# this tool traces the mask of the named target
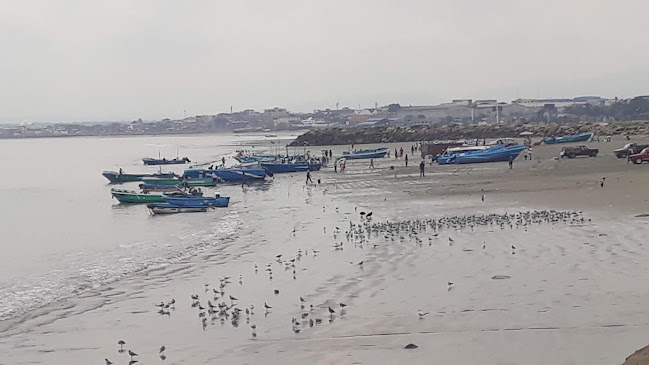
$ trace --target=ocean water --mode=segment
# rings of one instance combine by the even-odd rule
[[[235,162],[231,157],[236,149],[270,148],[280,144],[259,135],[202,135],[198,136],[177,136],[98,138],[60,138],[13,140],[0,140],[3,178],[0,182],[0,231],[2,235],[0,248],[0,320],[15,316],[30,309],[136,273],[190,257],[212,245],[237,233],[241,225],[235,202],[231,209],[214,211],[210,214],[178,215],[171,217],[152,217],[144,205],[123,205],[112,199],[109,191],[112,186],[100,173],[104,170],[117,170],[120,166],[126,172],[155,172],[159,168],[143,166],[140,158],[150,156],[157,157],[159,153],[168,158],[188,156],[194,163],[208,163],[227,157],[227,165]],[[164,171],[181,172],[190,165],[163,166]],[[136,190],[138,182],[117,186]],[[278,138],[292,138],[287,134]]]

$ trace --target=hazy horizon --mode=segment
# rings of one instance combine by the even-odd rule
[[[0,122],[45,121],[125,121],[139,118],[150,120],[188,116],[251,109],[259,110],[278,106],[301,112],[347,106],[352,108],[399,103],[403,105],[437,104],[459,98],[512,100],[518,98],[554,98],[587,95],[622,98],[646,94],[649,72],[644,65],[649,53],[641,38],[649,29],[643,18],[649,3],[631,0],[612,2],[600,0],[547,1],[511,0],[399,1],[369,0],[316,2],[303,0],[253,1],[194,1],[189,4],[169,1],[115,1],[103,3],[63,0],[55,1],[4,1],[0,18],[0,45],[4,51],[0,64]]]

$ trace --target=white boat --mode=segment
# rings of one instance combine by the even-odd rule
[[[201,212],[205,212],[210,208],[207,206],[182,206],[166,203],[168,204],[150,204],[146,207],[148,207],[152,214],[167,214],[186,213]]]

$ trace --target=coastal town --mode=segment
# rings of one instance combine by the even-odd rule
[[[50,123],[46,122],[34,123],[28,122],[0,125],[0,138],[27,138],[50,137],[186,134],[230,132],[236,133],[302,130],[318,130],[330,128],[402,127],[423,126],[429,127],[527,125],[542,123],[552,123],[560,125],[579,123],[611,123],[625,121],[649,121],[649,96],[640,96],[624,99],[593,96],[583,96],[566,99],[518,99],[508,102],[492,99],[486,100],[458,99],[438,105],[408,106],[395,103],[381,106],[377,103],[371,108],[360,108],[354,109],[337,105],[333,109],[315,110],[311,112],[293,112],[281,107],[268,108],[260,112],[250,109],[212,115],[200,115],[177,119],[165,119],[153,121],[139,119],[132,121],[114,122]]]

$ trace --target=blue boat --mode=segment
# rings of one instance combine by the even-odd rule
[[[463,148],[450,148],[441,156],[437,160],[438,164],[456,164],[479,163],[505,161],[509,161],[510,158],[515,159],[526,147],[523,145],[516,145],[510,146],[498,145],[493,147],[481,148],[473,148],[469,147]]]
[[[158,204],[148,204],[147,207],[151,212],[153,214],[170,214],[183,213],[202,212],[206,212],[210,207],[205,205],[201,206],[183,206],[167,203],[162,203]]]
[[[191,162],[186,156],[181,159],[176,158],[169,160],[165,158],[160,159],[150,158],[143,158],[142,160],[145,166],[146,165],[160,165],[181,164],[185,164]]]
[[[190,195],[182,196],[166,196],[164,197],[167,203],[178,206],[197,206],[220,207],[227,207],[229,204],[230,197],[222,197],[217,192],[214,197],[194,196]]]
[[[211,177],[216,178],[220,181],[225,182],[237,182],[253,180],[264,180],[268,172],[262,168],[223,168],[221,169],[189,169],[184,171],[183,176],[184,179],[191,179]]]
[[[159,173],[149,174],[151,173],[143,174],[127,174],[120,170],[119,172],[111,171],[105,171],[101,174],[111,182],[109,183],[115,184],[128,182],[141,181],[146,178],[173,178],[177,176],[173,173]]]
[[[266,162],[268,163],[262,162],[260,164],[263,168],[272,173],[285,173],[296,172],[313,171],[317,171],[321,169],[322,163],[315,161],[297,161],[295,162]]]
[[[346,159],[360,159],[383,158],[388,152],[388,148],[377,148],[379,149],[363,150],[356,150],[349,152],[343,152],[342,157]]]
[[[544,138],[543,141],[546,144],[568,143],[579,142],[585,142],[593,138],[594,134],[593,132],[587,132],[575,135],[571,135],[559,137],[554,137]]]

